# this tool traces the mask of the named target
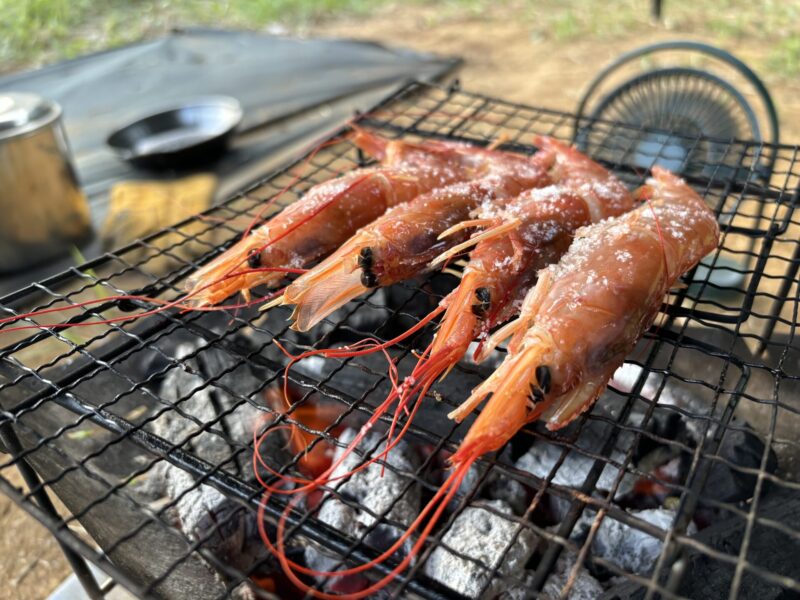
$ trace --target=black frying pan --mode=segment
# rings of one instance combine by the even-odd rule
[[[120,158],[141,167],[158,169],[193,166],[210,162],[218,158],[226,149],[229,141],[242,116],[241,106],[236,99],[223,96],[213,96],[190,101],[178,107],[144,117],[112,133],[107,139],[108,144]]]

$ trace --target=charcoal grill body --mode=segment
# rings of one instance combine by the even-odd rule
[[[666,300],[660,320],[627,361],[638,373],[628,387],[613,384],[602,400],[570,429],[554,434],[532,425],[519,434],[503,453],[483,459],[474,487],[460,494],[446,521],[451,525],[498,481],[517,481],[523,510],[509,519],[531,544],[526,573],[503,573],[504,550],[491,565],[465,558],[484,573],[482,594],[502,578],[502,585],[537,591],[553,584],[560,556],[580,556],[595,577],[622,576],[632,597],[674,597],[694,588],[700,559],[723,565],[734,577],[724,593],[741,599],[759,581],[789,592],[800,591],[797,572],[750,553],[771,530],[795,540],[799,535],[792,511],[774,512],[771,493],[797,491],[799,446],[789,438],[799,411],[795,398],[800,378],[800,347],[794,336],[800,302],[793,274],[800,255],[797,148],[785,145],[766,148],[775,159],[772,178],[730,177],[730,173],[755,172],[766,145],[746,140],[681,138],[689,148],[714,142],[714,162],[687,166],[688,179],[720,218],[722,245]],[[445,274],[375,291],[341,309],[308,335],[289,331],[283,307],[262,315],[254,309],[230,309],[214,314],[168,311],[134,321],[80,328],[98,316],[118,316],[151,308],[146,302],[111,300],[70,312],[70,327],[55,330],[0,334],[0,425],[7,454],[0,456],[0,489],[46,525],[69,551],[93,562],[142,597],[226,597],[253,577],[272,572],[271,559],[252,550],[248,534],[263,496],[248,467],[254,446],[234,417],[245,414],[260,431],[293,421],[292,412],[280,415],[264,400],[265,389],[280,382],[286,359],[271,342],[276,339],[293,352],[351,342],[369,335],[389,340],[431,310],[454,284]],[[255,217],[265,202],[295,181],[277,204],[284,207],[316,183],[364,164],[363,157],[342,141],[267,177],[209,212],[1,299],[3,316],[76,303],[99,291],[169,298],[180,295],[185,277],[235,242],[244,222]],[[360,124],[384,135],[459,140],[486,146],[505,130],[508,150],[532,153],[535,134],[569,138],[575,115],[510,103],[459,90],[412,83],[361,118]],[[298,365],[289,375],[299,403],[326,401],[341,407],[343,422],[362,422],[389,389],[383,358],[359,357]],[[436,457],[455,449],[470,422],[457,426],[443,417],[491,368],[464,363],[437,389],[442,403],[426,402],[425,417],[412,424],[409,438],[426,452],[410,473],[389,463],[386,467],[425,497],[435,488]],[[290,552],[315,547],[342,565],[375,557],[376,549],[298,508],[289,515]],[[605,141],[595,156],[633,188],[645,180],[640,128],[594,119],[590,129]],[[606,519],[660,541],[658,556],[649,573],[635,573],[594,551],[593,536]],[[630,478],[660,483],[673,499],[673,517],[666,528],[655,526],[620,498]],[[460,597],[424,568],[427,560],[444,542],[438,534],[417,563],[388,589],[391,596]],[[740,532],[721,550],[693,529],[700,516],[735,521]],[[680,482],[661,481],[641,461],[656,446],[685,466]],[[519,456],[547,445],[560,458],[540,475],[520,468]],[[392,350],[403,373],[413,364],[412,350],[424,348],[434,331],[430,326]],[[739,464],[725,441],[753,430],[758,434],[747,465]],[[645,154],[658,163],[677,133],[658,130]],[[36,471],[26,492],[9,484],[8,471],[19,466]],[[189,521],[195,500],[220,499],[208,520]],[[271,449],[276,468],[294,471],[300,456]],[[587,467],[578,486],[568,483],[563,470],[577,458]],[[709,482],[744,481],[729,499],[722,499]],[[273,497],[263,507],[269,529],[285,505]],[[745,263],[731,285],[709,278],[715,269],[732,270]],[[254,556],[247,564],[219,542],[241,534],[240,556]],[[59,497],[69,511],[53,512],[40,502],[42,493]],[[338,442],[333,426],[314,433],[315,443]],[[376,521],[394,526],[389,507]],[[354,501],[332,490],[332,499]],[[686,162],[706,154],[686,153]],[[73,530],[79,523],[88,535]]]

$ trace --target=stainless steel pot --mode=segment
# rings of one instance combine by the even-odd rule
[[[70,247],[85,240],[92,233],[88,203],[80,188],[70,158],[69,148],[61,120],[61,109],[59,105],[33,94],[21,93],[1,93],[0,98],[0,272],[12,272],[65,254]]]

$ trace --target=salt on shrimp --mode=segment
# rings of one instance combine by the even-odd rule
[[[656,317],[665,294],[683,272],[693,267],[719,243],[719,229],[713,214],[698,195],[679,178],[655,166],[652,177],[637,195],[650,201],[629,213],[582,228],[568,251],[557,264],[546,268],[527,296],[520,317],[501,337],[511,337],[515,348],[499,368],[452,416],[460,420],[491,392],[491,398],[450,460],[454,470],[404,533],[378,557],[363,564],[333,572],[315,571],[290,560],[286,554],[285,538],[287,515],[301,499],[293,497],[278,523],[276,540],[270,539],[260,518],[262,538],[277,558],[293,584],[316,597],[332,600],[342,597],[311,588],[298,574],[333,577],[363,573],[393,556],[418,529],[419,534],[410,551],[387,575],[349,598],[365,598],[377,593],[407,568],[417,555],[477,458],[501,448],[524,424],[543,416],[552,430],[562,427],[591,405],[615,370]]]
[[[470,212],[480,205],[499,205],[509,201],[523,191],[549,183],[547,172],[553,161],[552,153],[542,151],[531,157],[499,152],[483,177],[437,189],[391,209],[379,218],[360,230],[332,255],[288,286],[281,298],[272,304],[296,305],[292,316],[295,330],[306,331],[332,312],[371,288],[390,285],[423,274],[434,257],[467,238],[464,230],[441,240],[439,235],[456,224],[468,219]]]
[[[417,143],[386,139],[356,127],[349,140],[364,151],[381,161],[380,165],[351,171],[344,175],[313,186],[299,199],[263,225],[253,230],[228,250],[192,275],[186,283],[187,299],[194,307],[213,306],[240,291],[248,301],[250,289],[259,285],[275,286],[285,275],[281,268],[298,269],[329,254],[345,241],[357,230],[383,214],[387,208],[409,201],[420,194],[441,186],[468,179],[480,174],[488,152],[467,145],[434,141]]]

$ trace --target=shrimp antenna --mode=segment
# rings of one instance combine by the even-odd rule
[[[290,369],[298,362],[312,356],[322,356],[326,358],[349,358],[383,351],[389,365],[389,379],[392,385],[392,390],[381,404],[374,408],[370,417],[355,437],[328,468],[316,478],[306,479],[276,472],[266,462],[260,454],[260,449],[266,439],[276,428],[269,430],[259,437],[254,433],[254,466],[259,466],[280,480],[281,484],[290,482],[302,487],[287,490],[283,485],[268,484],[260,476],[256,467],[256,476],[263,488],[273,494],[290,495],[307,492],[332,481],[346,478],[376,462],[385,458],[392,449],[398,444],[410,425],[416,412],[416,405],[410,413],[406,411],[407,399],[398,382],[396,365],[388,353],[388,349],[421,330],[445,310],[443,306],[438,306],[412,327],[396,337],[384,342],[369,338],[345,347],[309,350],[298,355],[290,354],[277,339],[272,341],[290,360],[284,370],[284,396],[288,403],[289,391],[288,386]],[[333,474],[345,460],[359,445],[379,419],[387,413],[393,403],[399,398],[400,402],[393,418],[385,449],[354,469],[334,477]],[[391,439],[397,424],[402,410],[407,412],[408,418],[397,438]],[[418,390],[422,384],[411,388]]]
[[[386,562],[400,549],[416,530],[425,524],[416,541],[406,556],[387,574],[365,589],[347,596],[353,600],[369,597],[384,588],[407,568],[419,553],[453,497],[457,492],[468,471],[479,455],[475,454],[457,465],[439,489],[405,531],[390,547],[375,558],[359,565],[338,571],[324,571],[311,569],[289,559],[287,555],[285,542],[287,520],[302,499],[296,496],[288,502],[277,523],[277,530],[274,543],[266,531],[266,521],[265,508],[271,495],[269,491],[265,492],[258,510],[258,526],[260,535],[266,547],[278,560],[286,576],[303,592],[324,600],[341,600],[342,596],[321,591],[303,581],[298,574],[320,578],[329,578],[360,574]]]

